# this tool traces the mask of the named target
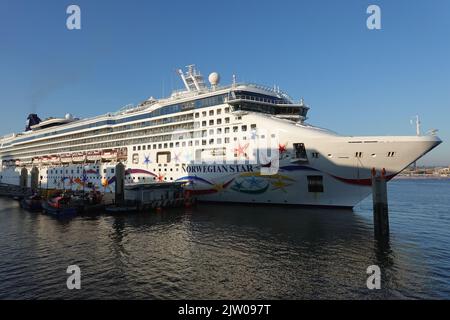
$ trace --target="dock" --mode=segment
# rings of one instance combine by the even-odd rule
[[[0,196],[2,196],[21,199],[32,195],[32,189],[29,187],[24,187],[15,185],[0,183]]]
[[[163,182],[161,183],[149,183],[125,184],[123,189],[124,191],[123,200],[106,207],[106,211],[116,213],[130,211],[141,211],[153,209],[172,207],[188,206],[194,203],[195,199],[190,197],[188,193],[183,189],[184,183],[182,182]]]

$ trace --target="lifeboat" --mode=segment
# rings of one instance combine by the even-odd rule
[[[60,162],[60,157],[55,155],[51,157],[50,162],[53,164],[59,164]]]
[[[117,158],[117,151],[115,150],[106,150],[102,152],[102,160],[105,161],[109,161],[116,160]]]
[[[30,165],[32,164],[32,160],[21,160],[21,165],[24,166]]]
[[[41,164],[46,165],[46,164],[50,164],[50,157],[46,156],[44,156],[43,158],[42,156],[41,163]]]
[[[61,163],[66,164],[71,163],[72,161],[72,156],[69,154],[64,154],[62,155],[61,155],[60,159]]]
[[[83,153],[76,153],[72,155],[72,161],[75,163],[81,163],[85,162],[86,158],[86,155]]]
[[[100,161],[102,158],[102,153],[99,151],[90,151],[92,152],[88,152],[87,157],[87,161],[94,162]]]

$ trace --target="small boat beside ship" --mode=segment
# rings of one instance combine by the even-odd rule
[[[34,212],[38,212],[42,210],[42,198],[40,195],[36,194],[35,194],[31,196],[23,199],[20,201],[20,205],[23,209]]]
[[[66,195],[61,195],[47,200],[43,200],[42,203],[42,208],[44,212],[52,215],[61,216],[74,215],[78,212],[77,211],[75,207],[71,205],[71,197],[65,196]]]

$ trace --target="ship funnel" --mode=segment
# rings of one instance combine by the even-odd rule
[[[30,131],[32,126],[39,124],[41,121],[41,119],[36,115],[38,114],[29,114],[28,118],[27,118],[25,131]]]

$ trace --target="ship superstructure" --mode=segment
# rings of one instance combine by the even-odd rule
[[[370,193],[371,169],[384,170],[389,179],[442,142],[435,136],[404,136],[354,137],[342,136],[328,130],[310,125],[306,121],[309,108],[303,101],[296,102],[287,94],[278,89],[247,83],[237,83],[234,76],[231,85],[220,86],[218,73],[209,74],[207,87],[201,74],[191,64],[186,72],[179,71],[185,88],[164,99],[150,98],[136,106],[126,106],[117,112],[86,119],[78,119],[69,114],[62,118],[52,118],[41,121],[37,115],[30,115],[24,132],[0,138],[1,183],[19,184],[21,170],[25,167],[30,171],[34,167],[39,168],[39,185],[44,188],[73,189],[96,189],[107,193],[114,190],[116,162],[123,162],[126,167],[126,184],[172,181],[186,181],[187,187],[203,201],[292,204],[353,207]]]

